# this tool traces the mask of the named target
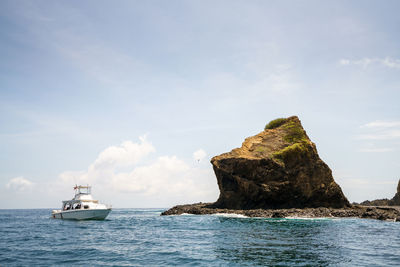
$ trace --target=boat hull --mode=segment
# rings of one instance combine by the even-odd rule
[[[107,217],[111,210],[112,209],[82,209],[78,210],[56,211],[52,211],[52,218],[57,219],[79,220],[103,220]]]

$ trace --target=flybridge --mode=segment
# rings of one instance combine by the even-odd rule
[[[78,185],[80,186],[76,185],[74,187],[75,192],[76,196],[78,194],[91,194],[91,186],[87,185],[86,186]]]

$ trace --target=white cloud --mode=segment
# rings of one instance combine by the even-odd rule
[[[100,153],[98,157],[95,161],[90,167],[90,169],[100,169],[118,167],[126,166],[130,166],[135,164],[139,162],[139,160],[146,156],[150,153],[156,151],[152,144],[147,141],[145,136],[139,137],[140,143],[138,144],[128,141],[123,142],[120,146],[113,146],[109,147]]]
[[[358,136],[358,139],[365,140],[388,140],[399,139],[400,137],[400,121],[391,121],[377,120],[379,121],[375,121],[367,123],[361,126],[360,128],[367,132]]]
[[[356,60],[344,59],[342,59],[338,62],[342,65],[352,65],[361,66],[365,69],[372,65],[380,65],[385,67],[392,68],[400,69],[400,59],[395,59],[387,57],[385,58],[364,58]]]
[[[393,59],[386,57],[388,58],[386,58],[382,60],[380,60],[381,64],[382,64],[387,67],[392,68],[400,68],[400,60],[398,59]]]
[[[214,176],[211,168],[207,169],[203,169],[191,166],[184,161],[174,156],[160,156],[147,164],[138,166],[137,163],[150,153],[156,150],[145,138],[140,138],[141,143],[135,143],[127,141],[118,146],[112,146],[101,152],[93,164],[90,165],[86,171],[68,171],[59,175],[59,186],[65,186],[65,184],[91,184],[96,187],[96,192],[100,191],[105,192],[112,192],[118,194],[123,193],[134,196],[142,196],[142,199],[146,199],[159,206],[163,205],[176,204],[183,202],[212,201],[216,199],[218,192]],[[201,148],[192,155],[202,159],[207,155]],[[122,165],[123,169],[115,168]],[[137,202],[130,205],[137,205]]]
[[[342,59],[338,62],[342,65],[349,65],[350,64],[350,60],[346,59]]]
[[[363,152],[372,153],[378,153],[389,152],[395,150],[392,148],[363,148],[359,151]]]
[[[400,121],[391,121],[379,120],[377,121],[373,121],[365,124],[360,127],[363,133],[360,134],[356,137],[363,142],[359,151],[369,153],[382,153],[394,151],[399,149],[399,145],[398,140],[400,140]]]
[[[385,140],[396,139],[400,138],[400,128],[399,130],[381,131],[369,134],[363,134],[359,136],[359,139],[368,140]]]
[[[361,127],[372,128],[386,128],[399,127],[400,125],[400,121],[376,121],[368,123]]]
[[[198,150],[193,153],[193,157],[195,161],[199,161],[198,162],[203,160],[206,156],[207,155],[205,151],[202,149],[200,149]]]
[[[34,185],[34,183],[25,178],[21,176],[20,177],[16,177],[11,179],[6,185],[6,188],[9,189],[17,191],[23,191],[30,190]]]
[[[122,192],[143,193],[141,194],[152,195],[159,194],[166,190],[171,194],[181,193],[178,191],[183,191],[191,181],[187,180],[188,172],[190,169],[186,163],[174,156],[164,156],[159,158],[153,163],[148,165],[135,168],[130,172],[114,173],[112,177],[111,184],[116,191]]]

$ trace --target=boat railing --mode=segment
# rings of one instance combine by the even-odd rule
[[[78,185],[80,186],[76,185],[75,184],[74,189],[76,193],[75,193],[76,195],[81,194],[91,194],[91,186],[87,185],[87,186]]]
[[[87,202],[96,203],[96,204],[100,202],[97,200],[92,200],[88,199],[90,200],[82,199],[78,201],[84,202]]]

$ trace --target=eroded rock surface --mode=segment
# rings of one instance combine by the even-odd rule
[[[219,200],[208,207],[232,209],[275,209],[324,207],[339,208],[350,207],[349,203],[338,184],[334,181],[330,168],[319,158],[315,144],[309,139],[298,118],[294,116],[286,119],[280,119],[270,122],[262,132],[254,136],[245,139],[241,147],[234,149],[230,152],[213,157],[211,161],[216,175],[220,192]]]

